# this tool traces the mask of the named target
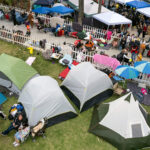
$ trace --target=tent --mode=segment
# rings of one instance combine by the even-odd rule
[[[32,12],[42,14],[47,14],[51,12],[51,10],[50,12],[51,8],[45,7],[39,7],[33,10],[32,11]]]
[[[54,5],[54,0],[38,0],[33,4],[35,5],[48,6],[52,5],[53,3]]]
[[[141,8],[150,7],[150,4],[146,2],[142,1],[135,0],[137,1],[133,1],[126,3],[126,5],[137,9]]]
[[[28,118],[28,122],[30,126],[35,126],[41,119],[46,118],[48,119],[48,126],[50,126],[60,122],[63,121],[67,120],[76,116],[77,116],[76,112],[74,109],[65,97],[58,84],[57,81],[52,78],[48,76],[39,76],[29,81],[23,89],[21,93],[18,101],[22,103],[24,107]]]
[[[9,89],[11,91],[17,94],[18,95],[25,84],[32,78],[37,75],[37,71],[27,64],[22,60],[18,58],[13,57],[6,54],[1,54],[0,57],[0,85],[5,87]]]
[[[146,7],[146,8],[137,9],[138,12],[148,17],[150,17],[150,7]]]
[[[91,0],[84,0],[84,10],[85,16],[90,17],[93,15],[97,14],[98,12],[98,7],[99,7],[97,3]],[[79,9],[79,1],[77,0],[69,0],[65,2],[68,3],[70,6],[71,7],[76,10],[78,11]],[[103,6],[102,7],[101,11],[102,13],[105,12],[111,11]]]
[[[50,9],[51,13],[55,13],[64,14],[73,13],[75,11],[73,9],[63,6],[58,6],[54,7]]]
[[[82,112],[86,110],[96,104],[103,100],[104,100],[109,97],[113,94],[112,87],[113,86],[111,81],[109,77],[104,73],[94,68],[91,63],[87,62],[83,62],[85,63],[80,63],[80,64],[72,68],[65,79],[62,83],[61,87],[68,96],[70,99],[77,107]]]
[[[109,12],[101,13],[93,16],[93,18],[94,18],[99,21],[104,23],[109,26],[111,25],[115,25],[128,24],[132,24],[132,21],[121,15],[117,13],[110,11]]]
[[[54,27],[55,28],[58,23],[62,28],[64,24],[64,19],[60,17],[51,17],[50,19],[50,23],[51,27]]]
[[[55,3],[53,6],[53,7],[60,6],[65,6],[61,3]]]
[[[128,2],[134,1],[132,0],[115,0],[116,3],[125,4]]]
[[[124,96],[112,102],[108,103],[101,104],[97,107],[95,107],[89,131],[94,134],[100,137],[109,142],[120,150],[135,150],[150,146],[149,139],[150,141],[150,126],[149,128],[150,123],[149,114],[147,114],[143,107],[142,107],[137,100],[136,102],[132,94],[133,93],[129,93]]]

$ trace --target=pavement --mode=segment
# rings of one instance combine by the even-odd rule
[[[60,45],[64,51],[64,53],[71,53],[72,49],[71,48],[68,44],[66,45],[64,45],[64,42],[68,43],[73,44],[76,39],[74,38],[62,36],[63,37],[55,37],[52,32],[45,33],[42,31],[37,30],[36,27],[32,27],[34,28],[31,28],[31,36],[30,38],[36,41],[40,41],[41,40],[46,39],[47,42],[51,44],[53,44],[53,43],[57,45]],[[21,30],[25,33],[26,33],[26,29],[25,25],[19,25],[14,27],[13,23],[7,20],[0,20],[0,26],[4,25],[6,28],[7,29],[11,30],[13,29],[17,30]],[[101,51],[105,51],[106,54],[110,56],[116,55],[120,53],[120,50],[115,49],[112,49],[108,50],[98,50]],[[150,61],[150,58],[146,57],[144,57],[143,60]],[[129,52],[129,57],[131,57],[131,55]]]

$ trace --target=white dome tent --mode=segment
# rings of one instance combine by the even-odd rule
[[[48,126],[50,126],[60,122],[63,121],[67,120],[76,116],[77,116],[76,112],[74,109],[65,97],[58,84],[57,81],[52,78],[48,76],[39,76],[29,81],[23,89],[20,95],[19,100],[23,105],[25,109],[28,118],[28,122],[30,126],[35,126],[41,119],[46,118],[50,121],[48,121]]]
[[[111,96],[113,92],[112,89],[113,86],[111,81],[109,77],[104,73],[94,68],[92,64],[88,62],[83,62],[85,63],[80,63],[80,64],[72,68],[66,78],[63,82],[61,86],[61,87],[68,96],[70,99],[78,108],[81,112],[91,107],[95,104],[100,102],[101,101],[106,99]]]

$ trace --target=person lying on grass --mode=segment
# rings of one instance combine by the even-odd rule
[[[15,129],[16,130],[18,130],[20,126],[26,127],[28,125],[28,121],[25,114],[22,112],[18,112],[15,116],[14,120],[13,121],[8,128],[9,129],[7,129],[1,133],[3,136],[4,134],[4,136],[9,134],[9,132]]]
[[[24,142],[27,138],[30,132],[30,127],[28,126],[23,128],[20,127],[14,136],[15,140],[13,143],[13,144],[15,147],[19,146],[21,142]]]

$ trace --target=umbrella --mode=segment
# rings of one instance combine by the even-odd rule
[[[110,67],[114,70],[119,66],[121,65],[119,61],[115,58],[110,57],[103,55],[95,54],[93,57],[95,63],[102,64],[102,65]]]
[[[140,62],[135,62],[134,65],[135,69],[139,71],[140,72],[144,73],[145,74],[150,74],[150,62],[144,61],[138,61]]]
[[[126,79],[130,79],[137,78],[139,74],[139,73],[134,67],[126,65],[121,65],[117,67],[115,71],[118,75]]]

